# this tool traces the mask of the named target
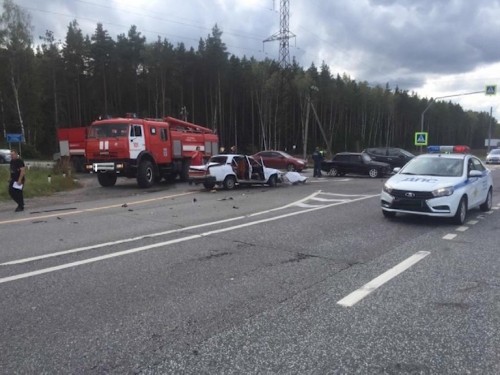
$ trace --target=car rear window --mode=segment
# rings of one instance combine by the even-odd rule
[[[210,157],[209,163],[215,163],[222,164],[226,164],[227,160],[227,156],[219,155],[215,156],[214,155],[211,159]]]

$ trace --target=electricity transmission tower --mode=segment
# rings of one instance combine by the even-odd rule
[[[278,40],[280,44],[279,51],[279,61],[280,67],[285,68],[290,65],[289,44],[289,39],[296,37],[289,29],[289,0],[280,0],[280,31],[274,34],[263,41],[263,43]]]

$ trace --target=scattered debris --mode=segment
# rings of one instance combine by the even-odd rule
[[[235,206],[231,207],[234,209],[239,209],[239,207]]]
[[[120,207],[124,207],[125,208],[129,206],[127,205],[129,204],[125,203]]]
[[[233,197],[225,197],[223,198],[217,200],[220,201],[233,200]]]

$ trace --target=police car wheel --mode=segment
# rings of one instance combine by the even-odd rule
[[[387,218],[394,218],[396,216],[396,212],[394,212],[382,210],[383,216]]]
[[[485,202],[480,205],[480,209],[485,212],[490,211],[492,207],[492,188],[490,188],[487,195]]]
[[[462,197],[458,206],[454,217],[453,218],[454,223],[460,225],[464,224],[467,214],[467,201],[466,197]]]

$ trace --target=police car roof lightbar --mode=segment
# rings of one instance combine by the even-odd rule
[[[470,153],[470,149],[469,147],[464,145],[446,146],[432,145],[434,146],[428,146],[427,148],[427,152],[430,153]]]

